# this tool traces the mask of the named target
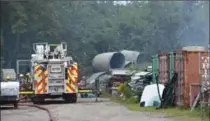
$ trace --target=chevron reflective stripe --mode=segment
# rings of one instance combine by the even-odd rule
[[[43,93],[47,92],[47,88],[48,76],[48,71],[46,70],[42,72],[42,79],[37,85],[38,89],[37,93],[39,94],[43,94]]]
[[[47,83],[48,85],[48,70],[46,70],[44,74],[45,74],[46,78],[45,79],[45,83],[44,92],[47,92],[48,90],[47,86],[48,88]]]
[[[42,73],[41,66],[40,65],[36,65],[34,68],[34,76],[36,77],[40,77]]]
[[[78,77],[78,67],[77,63],[74,63],[72,67],[71,68],[71,75],[70,76],[72,80],[72,85],[77,93],[78,91],[78,83],[77,85]]]
[[[78,81],[78,70],[76,69],[78,69],[77,65],[72,65],[74,66],[69,67],[67,71],[68,75],[67,73],[68,77],[68,79],[66,81],[66,91],[70,93],[74,93],[78,92],[77,79]]]
[[[67,79],[65,83],[66,88],[66,92],[71,93],[72,92],[72,88],[70,84],[71,84],[71,81],[69,77],[70,73],[69,68],[67,68]]]
[[[73,66],[71,68],[71,74],[78,78],[78,65],[77,64],[73,64]]]
[[[71,69],[72,68],[68,69],[68,81],[69,79],[70,83],[74,83],[72,84],[76,85],[76,81],[73,74],[71,73]]]
[[[67,73],[68,77],[66,81],[66,91],[69,93],[74,93],[76,91],[75,88],[74,88],[72,83],[75,83],[72,81],[73,79],[71,75],[71,67],[69,67],[67,71],[68,75]]]
[[[75,64],[73,65],[71,70],[73,74],[75,79],[76,79],[77,82],[78,80],[78,66],[79,65]]]
[[[35,89],[35,93],[38,93],[39,88],[38,83],[39,85],[42,79],[42,73],[41,66],[40,65],[36,65],[34,68],[34,75]]]
[[[70,93],[74,93],[76,91],[71,85],[67,79],[66,82],[66,92]]]
[[[36,65],[34,68],[34,73],[38,73],[36,72],[38,71],[42,68],[41,67],[40,65]]]
[[[35,84],[34,82],[35,86],[35,94],[44,94],[42,93],[47,92],[47,86],[48,76],[48,72],[46,69],[45,71],[41,69],[41,66],[40,65],[36,65],[34,68],[34,80]]]
[[[71,86],[74,90],[74,92],[77,92],[77,80],[72,76],[74,75],[70,75],[71,82]]]

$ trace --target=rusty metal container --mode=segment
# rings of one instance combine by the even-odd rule
[[[181,52],[177,52],[175,53],[174,54],[174,72],[176,72],[178,76],[174,89],[175,89],[175,104],[179,106],[183,106],[183,93],[184,77],[184,65],[183,56]]]
[[[159,75],[158,79],[160,84],[166,84],[168,82],[169,78],[169,54],[167,53],[162,53],[158,54],[159,69],[158,74]]]
[[[207,80],[208,76],[207,70],[209,70],[209,65],[206,63],[209,63],[208,51],[204,51],[182,50],[180,51],[175,52],[174,61],[175,59],[175,71],[178,75],[178,78],[175,89],[175,104],[182,106],[186,107],[184,108],[189,108],[192,104],[200,90],[198,86],[199,85],[201,80]]]

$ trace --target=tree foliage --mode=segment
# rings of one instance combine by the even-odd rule
[[[185,2],[160,1],[140,2],[137,1],[128,3],[125,5],[115,4],[111,1],[104,2],[88,1],[45,1],[38,0],[34,1],[27,1],[23,2],[11,1],[1,1],[1,44],[3,44],[3,55],[7,63],[6,67],[15,67],[16,59],[30,59],[30,55],[33,51],[32,48],[32,44],[36,42],[42,42],[57,43],[65,40],[68,44],[68,51],[79,63],[80,67],[84,73],[89,72],[92,59],[96,54],[109,51],[117,51],[123,49],[127,49],[145,52],[149,56],[159,51],[171,51],[179,47],[183,43],[190,43],[192,38],[194,43],[207,42],[208,38],[209,38],[207,30],[209,25],[204,24],[209,22],[209,12],[207,2]]]

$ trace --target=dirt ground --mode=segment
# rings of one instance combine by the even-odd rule
[[[78,103],[76,104],[64,104],[60,102],[55,102],[48,104],[44,104],[43,106],[49,109],[57,120],[58,121],[129,121],[127,120],[134,121],[173,121],[175,120],[171,118],[159,113],[134,112],[130,111],[123,106],[113,102],[111,102],[107,99],[99,99],[99,102],[94,102],[95,99],[79,99]],[[48,114],[44,111],[40,110],[36,108],[28,107],[19,107],[19,109],[14,109],[6,107],[1,109],[1,121],[49,121]]]

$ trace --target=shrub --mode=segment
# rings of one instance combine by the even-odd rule
[[[124,85],[123,93],[126,98],[127,99],[132,97],[132,91],[126,82]]]
[[[126,103],[131,104],[135,104],[139,103],[138,98],[134,97],[132,97],[128,99],[127,98]]]
[[[117,90],[121,93],[123,93],[125,88],[125,84],[123,83],[122,82],[119,86],[119,90]]]

